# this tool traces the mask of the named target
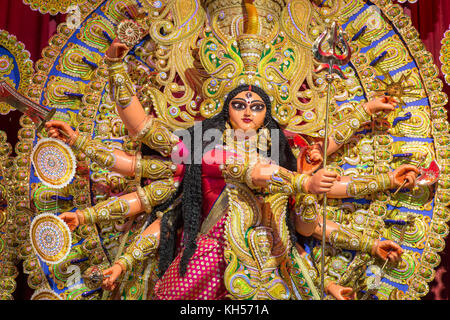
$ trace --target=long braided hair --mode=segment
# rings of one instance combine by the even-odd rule
[[[159,275],[162,276],[174,259],[176,246],[177,230],[183,225],[183,243],[184,249],[180,263],[180,273],[184,278],[189,261],[196,249],[196,238],[201,226],[202,208],[202,164],[194,161],[194,157],[200,153],[202,156],[206,146],[209,148],[223,142],[219,141],[207,141],[203,140],[200,146],[195,144],[194,139],[190,139],[191,145],[187,146],[190,152],[190,163],[185,164],[185,172],[183,181],[176,193],[166,202],[154,208],[153,212],[166,211],[161,221],[161,227],[159,253]],[[237,87],[227,94],[222,111],[213,117],[196,124],[188,129],[190,136],[194,138],[194,130],[201,130],[202,136],[209,129],[217,129],[223,132],[229,119],[229,106],[231,99],[241,92],[246,91],[252,91],[261,97],[266,107],[266,112],[264,122],[264,127],[270,130],[276,128],[279,132],[279,165],[291,171],[297,171],[297,161],[283,132],[276,121],[271,116],[271,102],[269,97],[260,87],[245,84]],[[292,222],[287,215],[286,222],[290,231],[291,240],[296,241]],[[168,209],[181,195],[181,204]],[[270,150],[268,156],[272,158]],[[278,159],[272,159],[277,163]]]

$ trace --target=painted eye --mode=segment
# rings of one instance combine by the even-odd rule
[[[231,105],[234,110],[241,111],[246,109],[246,105],[244,103],[238,102],[232,102]]]
[[[256,103],[258,104],[252,104],[250,108],[252,111],[259,112],[264,110],[265,109],[265,105],[261,103]]]

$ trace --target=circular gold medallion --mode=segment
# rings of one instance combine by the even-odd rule
[[[38,216],[33,220],[30,229],[30,237],[33,248],[38,256],[45,262],[49,264],[56,264],[62,262],[68,255],[71,249],[71,235],[70,230],[67,225],[62,219],[55,215],[46,213]]]
[[[40,179],[43,184],[49,187],[58,189],[67,186],[73,178],[75,174],[76,164],[75,156],[69,146],[56,139],[50,138],[44,138],[39,141],[34,148],[32,154],[32,161],[35,171],[36,176]]]

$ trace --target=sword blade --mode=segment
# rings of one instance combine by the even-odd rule
[[[0,79],[0,102],[4,102],[19,111],[27,115],[37,126],[38,133],[43,127],[46,121],[50,120],[56,111],[55,109],[49,110],[41,106],[25,96],[18,92],[5,81]]]

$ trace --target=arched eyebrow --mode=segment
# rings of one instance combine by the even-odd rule
[[[241,101],[246,103],[248,101],[246,100],[241,98],[235,97],[237,98],[234,98],[230,101]],[[265,105],[264,101],[257,99],[259,100],[252,100],[250,104],[252,104],[258,102],[256,103],[261,103]]]
[[[250,104],[256,103],[260,103],[265,105],[264,101],[260,100],[253,100]]]

